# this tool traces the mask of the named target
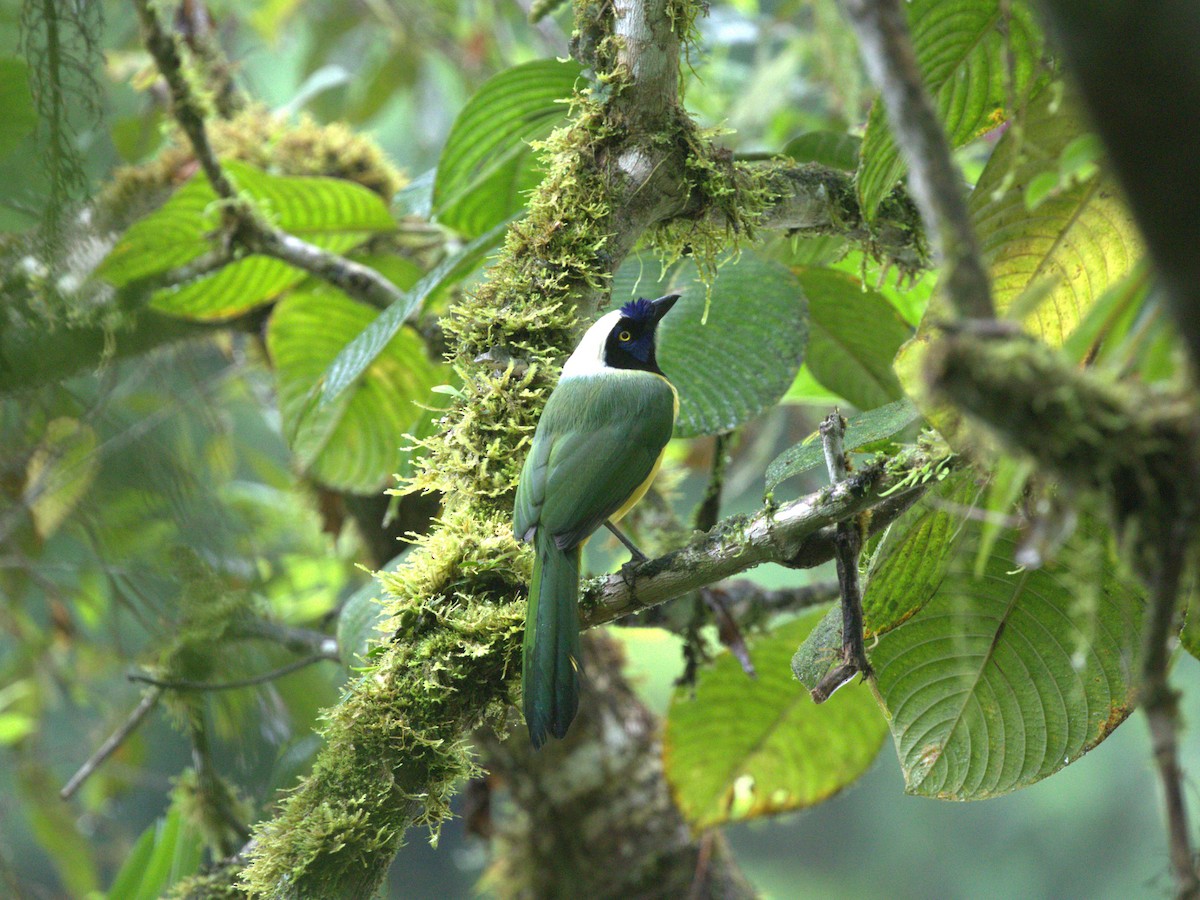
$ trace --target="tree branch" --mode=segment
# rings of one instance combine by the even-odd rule
[[[350,296],[377,307],[385,307],[403,298],[403,294],[389,281],[373,269],[317,247],[269,224],[257,209],[242,197],[215,155],[207,133],[204,108],[187,79],[175,41],[163,27],[152,0],[134,0],[147,48],[171,90],[173,115],[192,147],[198,162],[218,197],[227,202],[225,209],[228,240],[251,253],[258,253],[278,259],[322,279]]]
[[[226,682],[202,682],[186,680],[163,680],[138,673],[132,673],[127,676],[128,680],[147,684],[166,690],[197,692],[210,692],[236,689],[259,685],[285,676],[315,663],[323,661],[341,662],[340,658],[335,651],[311,654],[272,670],[258,675]]]
[[[911,191],[926,223],[938,256],[944,261],[947,275],[942,282],[947,296],[961,318],[991,319],[995,316],[989,282],[965,202],[963,178],[952,158],[950,147],[922,80],[900,0],[843,0],[843,5],[857,35],[866,68],[881,93],[895,140],[909,166]]]
[[[154,687],[146,693],[121,726],[112,733],[75,773],[60,791],[60,797],[64,800],[70,799],[83,784],[124,742],[135,731],[161,698],[163,691],[160,687]]]
[[[1176,522],[1175,540],[1161,547],[1162,562],[1158,582],[1153,585],[1144,642],[1140,698],[1151,736],[1152,752],[1163,789],[1165,815],[1171,864],[1174,873],[1177,898],[1195,898],[1200,896],[1200,882],[1189,829],[1183,786],[1183,776],[1178,757],[1178,694],[1168,685],[1169,641],[1177,629],[1176,612],[1177,598],[1188,546],[1187,524]]]
[[[812,235],[836,235],[863,244],[867,251],[895,263],[906,273],[926,271],[930,265],[929,251],[920,213],[904,190],[898,187],[880,206],[869,225],[863,216],[852,174],[816,164],[772,163],[739,163],[735,169],[740,176],[761,179],[771,198],[755,227]],[[714,220],[720,213],[711,207],[706,214]]]
[[[598,626],[639,612],[767,562],[808,569],[834,558],[836,550],[836,524],[872,509],[871,530],[884,528],[922,495],[926,484],[913,482],[912,475],[932,465],[930,458],[915,452],[905,459],[870,465],[837,484],[779,508],[768,506],[752,516],[734,516],[723,521],[719,526],[680,549],[637,566],[626,565],[621,571],[590,582],[581,596],[581,619],[585,627]]]

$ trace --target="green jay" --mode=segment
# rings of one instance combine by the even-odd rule
[[[639,558],[645,558],[614,526],[645,493],[657,472],[678,411],[678,394],[656,363],[656,327],[679,297],[670,294],[652,301],[639,298],[601,317],[590,327],[562,369],[561,378],[544,408],[519,480],[514,509],[514,533],[518,539],[533,543],[535,554],[524,637],[522,676],[523,710],[533,747],[540,748],[549,734],[563,738],[577,711],[581,662],[578,605],[581,545],[604,524]]]

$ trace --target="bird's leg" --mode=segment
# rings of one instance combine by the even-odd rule
[[[604,523],[605,527],[629,550],[632,555],[632,561],[638,564],[646,562],[649,558],[627,537],[610,521],[606,520]]]

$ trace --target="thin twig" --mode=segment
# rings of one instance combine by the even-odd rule
[[[714,441],[712,462],[709,479],[704,495],[694,514],[693,526],[695,530],[707,532],[714,527],[719,519],[721,497],[728,461],[730,445],[734,439],[734,434],[718,434]]]
[[[140,725],[162,696],[163,691],[161,687],[155,686],[145,694],[123,724],[112,733],[83,764],[60,791],[60,797],[65,800],[70,799],[90,776],[111,756]]]
[[[1163,545],[1159,574],[1151,595],[1144,641],[1141,698],[1151,737],[1153,757],[1162,783],[1171,864],[1176,882],[1176,896],[1180,898],[1200,897],[1200,880],[1192,847],[1178,755],[1178,694],[1168,685],[1169,644],[1176,627],[1176,609],[1185,553],[1189,544],[1187,523],[1177,520],[1173,529],[1172,540]]]
[[[403,298],[403,293],[375,270],[315,246],[269,224],[252,204],[239,194],[235,185],[221,165],[210,142],[205,122],[205,109],[187,79],[174,38],[164,29],[151,0],[135,0],[135,6],[145,37],[146,46],[170,90],[172,98],[172,114],[187,138],[199,163],[217,196],[226,202],[227,238],[247,251],[279,259],[328,282],[350,296],[378,307],[386,307]]]
[[[229,682],[201,682],[186,680],[171,681],[158,679],[139,673],[131,673],[127,675],[128,680],[153,685],[159,688],[180,691],[218,691],[235,689],[258,685],[280,678],[305,667],[321,661],[340,661],[337,653],[320,652],[302,658],[263,674]]]
[[[934,244],[946,268],[945,293],[961,318],[994,319],[990,285],[967,209],[964,194],[964,180],[951,155],[951,148],[922,81],[901,0],[843,0],[843,4],[857,35],[866,69],[882,95],[892,133],[908,165],[910,190],[922,214]]]
[[[835,555],[843,615],[842,632],[842,663],[830,672],[812,689],[811,694],[816,703],[823,703],[843,684],[859,673],[868,678],[872,672],[866,653],[863,638],[863,618],[861,590],[858,577],[858,562],[862,544],[862,536],[857,520],[845,519],[836,524]],[[822,422],[819,430],[827,469],[831,482],[836,485],[846,479],[848,471],[843,442],[847,423],[837,409]]]

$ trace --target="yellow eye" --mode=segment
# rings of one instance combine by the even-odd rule
[[[626,342],[630,341],[632,336],[630,332],[626,330],[621,332],[618,337],[621,342]]]

